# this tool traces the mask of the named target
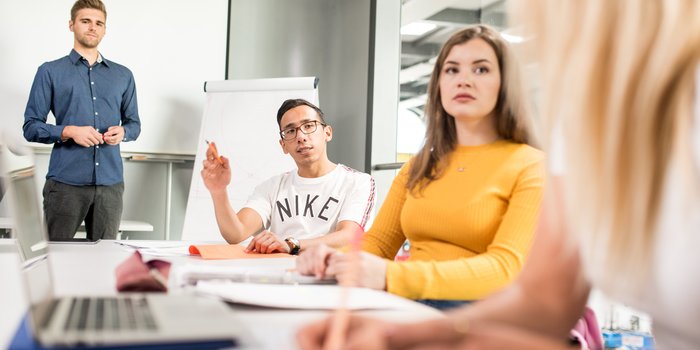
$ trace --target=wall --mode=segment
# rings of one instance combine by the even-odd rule
[[[369,56],[370,0],[231,0],[231,13],[229,61],[228,79],[240,79],[309,76],[320,77],[319,92],[319,101],[328,121],[335,129],[334,138],[328,146],[330,159],[360,170],[365,170],[365,153]]]
[[[141,137],[136,141],[122,144],[122,151],[194,155],[198,134],[191,132],[191,126],[200,124],[204,104],[203,83],[207,80],[223,80],[225,76],[228,0],[104,0],[107,10],[106,35],[98,48],[104,57],[126,66],[134,73],[142,127]],[[3,109],[3,121],[21,136],[24,111],[34,76],[40,64],[68,55],[73,45],[73,33],[69,32],[70,9],[75,0],[33,0],[11,1],[3,0],[0,5],[0,51],[3,57],[0,66],[0,105]],[[48,119],[54,123],[52,114]]]

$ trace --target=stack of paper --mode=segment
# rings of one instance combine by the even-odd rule
[[[236,303],[269,307],[273,308],[331,310],[337,308],[340,303],[340,299],[342,287],[338,286],[266,284],[259,284],[216,281],[200,281],[196,287],[196,292],[204,295],[215,296],[227,301]],[[385,292],[362,288],[350,288],[349,298],[347,300],[346,307],[351,310],[374,309],[404,309],[414,307],[414,302]]]
[[[183,265],[175,265],[171,268],[169,280],[170,287],[178,288],[190,285],[194,285],[201,281],[214,280],[224,280],[236,282],[250,283],[283,284],[336,284],[335,279],[321,280],[311,276],[304,276],[292,270],[283,268],[265,267],[226,266],[216,265],[194,264],[185,264]]]

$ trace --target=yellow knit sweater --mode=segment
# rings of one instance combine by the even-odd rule
[[[428,185],[421,194],[413,195],[406,187],[409,162],[396,177],[373,225],[363,238],[363,250],[390,260],[387,269],[387,291],[411,299],[473,300],[482,298],[506,285],[519,273],[531,242],[542,196],[544,178],[543,153],[529,146],[508,141],[498,141],[491,144],[476,146],[458,146],[449,158],[449,162],[442,176]],[[406,238],[411,244],[409,261],[397,262],[392,260]]]

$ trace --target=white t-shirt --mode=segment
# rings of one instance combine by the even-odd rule
[[[334,231],[338,222],[347,220],[356,222],[364,229],[368,228],[373,216],[375,200],[375,184],[371,176],[338,163],[335,169],[323,176],[316,178],[304,178],[299,176],[296,170],[274,176],[257,186],[245,206],[254,210],[260,215],[265,228],[281,238],[293,237],[299,239],[315,238]]]

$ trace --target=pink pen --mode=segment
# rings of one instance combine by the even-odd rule
[[[323,345],[323,350],[338,350],[342,349],[346,339],[346,333],[349,325],[350,317],[350,311],[348,307],[349,297],[352,285],[344,285],[341,290],[339,306],[335,311],[331,321],[329,332]],[[361,242],[364,231],[358,227],[353,236],[350,253],[350,264],[351,274],[358,278],[360,259],[359,255]]]

